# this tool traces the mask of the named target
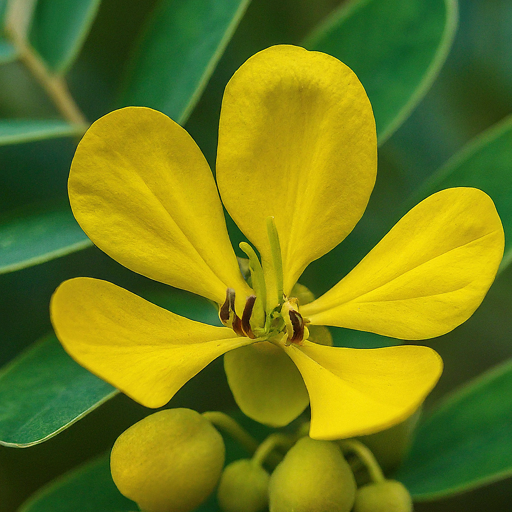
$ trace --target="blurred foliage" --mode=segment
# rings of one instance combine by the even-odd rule
[[[0,244],[0,311],[1,339],[0,362],[2,366],[52,331],[47,308],[53,290],[65,279],[77,276],[105,278],[192,318],[214,321],[216,312],[205,303],[131,273],[100,252],[78,231],[67,207],[66,182],[73,151],[83,126],[63,119],[48,94],[10,44],[7,31],[0,40],[0,228],[4,229]],[[509,0],[463,0],[459,6],[459,23],[454,42],[437,79],[425,83],[423,100],[409,109],[381,141],[377,184],[365,216],[338,251],[312,264],[302,280],[318,294],[347,272],[373,246],[403,212],[404,204],[436,184],[437,170],[476,136],[512,114],[512,5]],[[158,14],[188,2],[120,0],[57,2],[37,0],[38,22],[31,26],[28,39],[58,77],[65,72],[70,93],[89,122],[128,102],[144,104],[144,97],[133,84],[137,72],[141,81],[148,72],[140,58],[141,50],[151,46],[152,38],[179,36],[193,37],[198,25],[184,13],[179,33],[165,33],[165,17]],[[216,37],[208,23],[209,52],[180,104],[168,107],[181,120],[214,166],[217,126],[223,89],[233,72],[252,54],[270,45],[281,43],[300,44],[305,41],[328,52],[329,47],[315,42],[319,28],[343,1],[337,0],[254,0],[250,3],[230,1],[223,3],[230,12],[211,11],[225,23]],[[118,434],[149,412],[123,396],[117,396],[54,438],[25,450],[0,445],[0,512],[13,511],[44,483],[109,449]],[[418,432],[440,421],[437,431],[447,430],[457,421],[443,417],[442,406],[429,416],[438,398],[512,356],[510,305],[512,301],[512,269],[505,267],[481,307],[471,319],[452,333],[428,342],[445,360],[445,373],[426,404],[426,419]],[[191,407],[201,411],[210,409],[231,410],[234,404],[219,360],[181,389],[170,405]],[[512,501],[510,480],[457,496],[416,505],[418,512],[506,510]],[[502,140],[501,153],[488,149],[499,161],[488,168],[476,164],[484,179],[481,186],[492,195],[495,186],[504,205],[512,205],[510,138]],[[512,390],[496,385],[486,403],[507,425],[512,407]],[[8,244],[22,219],[32,249],[39,247],[39,255],[17,266],[20,255]],[[362,346],[397,343],[336,328],[332,331],[336,344]],[[155,57],[163,66],[154,83],[165,89],[168,70],[180,68],[166,52]],[[367,49],[361,40],[350,47],[351,37],[345,44],[348,61],[353,54],[363,62]],[[22,384],[6,383],[15,386],[9,398],[12,407],[22,394]],[[58,247],[48,241],[52,230],[67,240]],[[408,42],[415,34],[405,24],[399,34]],[[53,373],[42,367],[33,388]],[[8,366],[0,371],[0,404],[7,394],[1,395]],[[475,464],[474,460],[455,453],[456,463]],[[371,68],[361,70],[362,81],[374,79]],[[215,2],[189,0],[190,5],[214,6]],[[443,175],[457,167],[455,159],[440,171]],[[236,241],[242,237],[232,222],[229,230]],[[419,437],[413,450],[428,450]],[[498,167],[500,181],[487,179]],[[156,107],[166,109],[166,98],[159,98]],[[504,439],[511,444],[512,433],[504,429]],[[13,412],[0,409],[0,421]],[[6,7],[6,0],[0,3],[0,20]],[[406,18],[407,12],[398,12],[395,21]],[[459,181],[452,176],[449,185],[467,184]],[[42,212],[50,221],[40,224]],[[455,394],[450,401],[460,403]]]

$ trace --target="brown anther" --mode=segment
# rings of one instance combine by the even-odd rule
[[[226,292],[226,297],[225,301],[219,310],[219,317],[222,323],[226,326],[229,322],[231,312],[234,312],[234,308],[235,298],[236,293],[234,289],[228,288]]]
[[[246,334],[243,332],[241,319],[235,314],[234,320],[233,321],[232,326],[231,326],[235,333],[240,336],[244,336]]]
[[[289,342],[294,343],[302,343],[304,336],[304,322],[302,316],[296,311],[290,308],[289,312],[289,316],[293,329],[293,334],[291,338],[289,338]]]
[[[252,339],[256,337],[253,332],[250,324],[250,320],[252,315],[252,313],[256,299],[256,295],[252,295],[247,298],[245,307],[242,315],[241,324],[242,329],[246,336]]]
[[[234,330],[236,334],[240,336],[244,336],[244,333],[241,327],[241,321],[237,314],[235,310],[235,301],[236,293],[234,289],[228,288],[226,292],[226,300],[222,305],[219,310],[219,317],[221,321],[225,326],[230,327]]]

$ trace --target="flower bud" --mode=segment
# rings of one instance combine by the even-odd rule
[[[230,464],[225,468],[220,481],[217,496],[219,505],[223,512],[259,512],[265,509],[268,503],[268,488],[270,475],[267,472],[260,464],[248,459],[241,459]]]
[[[384,480],[386,481],[368,484],[358,489],[354,507],[354,512],[413,512],[413,507],[412,499],[408,491],[402,483],[394,480]]]
[[[113,480],[121,493],[134,501],[146,512],[187,512],[193,510],[209,496],[219,480],[225,457],[225,449],[222,437],[209,421],[195,411],[188,409],[171,409],[158,412],[147,417],[126,430],[115,442],[111,455],[111,469]]]
[[[289,451],[271,476],[269,490],[270,512],[346,512],[350,511],[354,503],[356,486],[353,474],[339,447],[334,442],[314,440],[304,436]]]

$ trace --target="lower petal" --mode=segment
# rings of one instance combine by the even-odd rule
[[[183,385],[212,361],[226,352],[252,342],[249,338],[239,337],[230,329],[202,324],[174,314],[106,281],[87,278],[76,278],[62,283],[53,295],[51,303],[51,317],[57,336],[68,353],[81,365],[146,407],[160,407],[166,404]]]
[[[370,434],[386,429],[404,420],[418,408],[439,379],[442,371],[442,361],[439,355],[429,347],[413,346],[402,346],[373,349],[353,349],[328,347],[306,342],[302,346],[292,345],[283,348],[297,366],[305,382],[311,402],[311,420],[310,437],[317,439],[331,440]]]
[[[302,378],[297,368],[281,349],[268,342],[261,342],[234,350],[226,354],[224,358],[224,365],[229,384],[238,405],[247,416],[261,423],[274,427],[281,427],[287,425],[303,412],[309,402],[308,394]]]

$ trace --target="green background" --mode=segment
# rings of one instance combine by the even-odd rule
[[[455,2],[408,0],[362,0],[338,14],[339,0],[224,0],[126,0],[74,1],[38,0],[27,38],[55,76],[65,76],[73,97],[90,122],[117,107],[128,104],[145,105],[165,111],[189,129],[213,167],[222,88],[235,70],[252,54],[273,44],[289,43],[333,53],[355,69],[374,105],[379,135],[379,170],[377,184],[365,216],[345,243],[307,269],[302,282],[320,294],[351,269],[409,207],[433,191],[449,186],[468,185],[481,187],[492,196],[503,219],[508,245],[512,237],[512,109],[512,5],[509,0],[461,0],[456,28]],[[0,44],[0,294],[0,503],[0,512],[14,511],[45,483],[106,452],[124,429],[150,412],[120,394],[107,401],[114,390],[72,363],[52,337],[47,305],[53,291],[62,280],[80,275],[108,279],[176,312],[195,319],[215,322],[215,310],[205,301],[134,275],[93,247],[71,217],[66,196],[66,180],[80,128],[62,120],[47,95],[20,60],[6,33]],[[397,474],[416,496],[416,511],[504,511],[512,504],[512,484],[506,479],[512,468],[512,368],[506,361],[512,357],[512,269],[505,265],[481,307],[469,321],[446,336],[427,342],[442,355],[446,368],[440,382],[427,400],[411,454]],[[219,360],[182,388],[170,404],[204,410],[236,410]],[[92,498],[79,510],[131,510],[110,486],[104,458],[87,466],[81,484],[86,489],[97,483],[98,503]],[[47,490],[25,510],[78,510],[67,501],[79,497],[75,488],[65,489],[69,476],[56,485],[65,493],[54,496]],[[332,333],[337,345],[369,348],[397,341],[335,328]],[[478,377],[476,382],[452,397],[446,395]],[[242,238],[231,222],[230,229],[234,241]],[[0,17],[6,2],[0,2]]]

